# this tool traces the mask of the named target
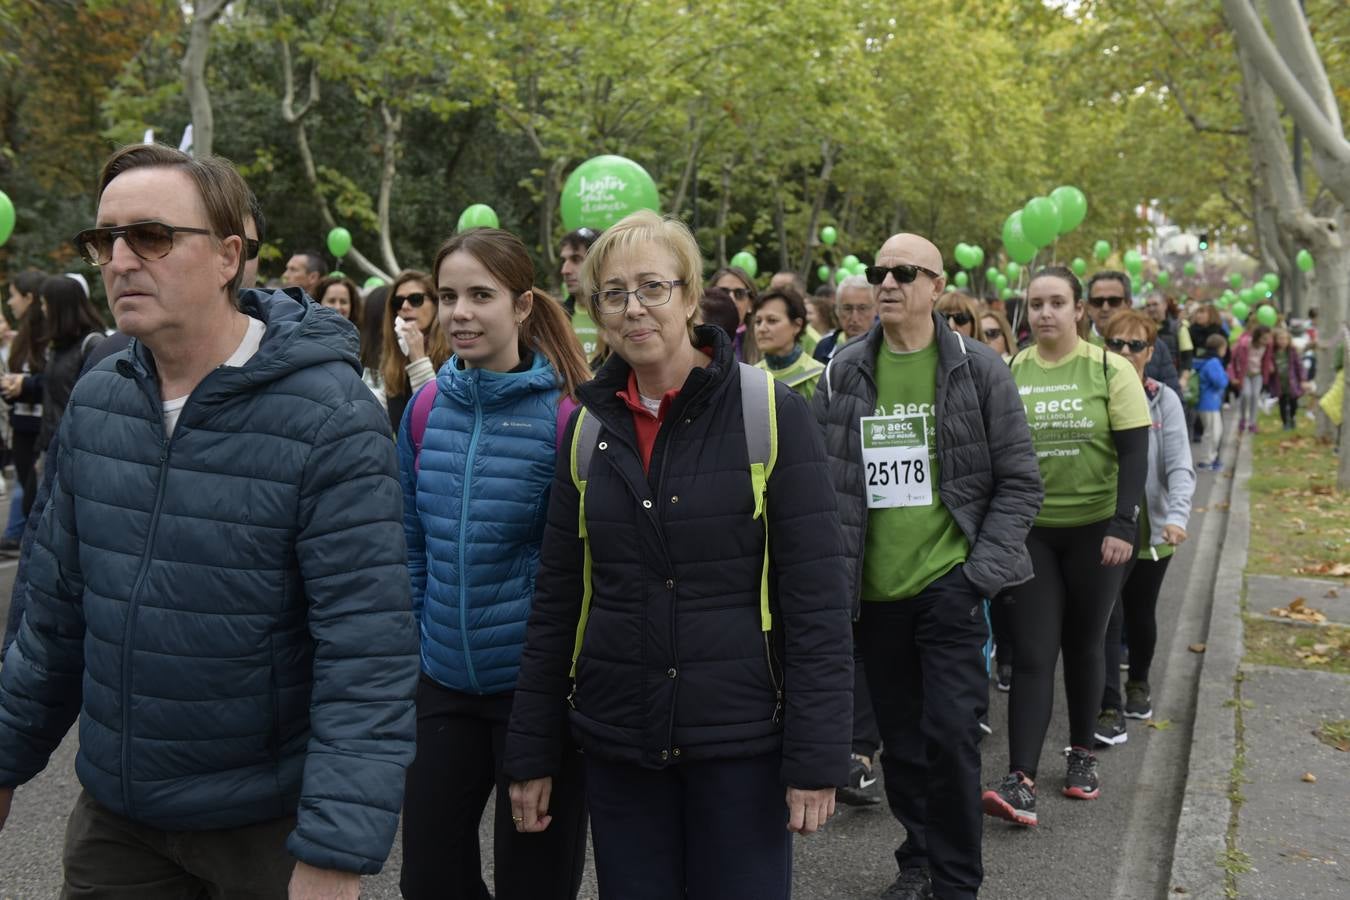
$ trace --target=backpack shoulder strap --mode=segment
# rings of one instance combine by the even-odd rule
[[[583,545],[583,591],[580,611],[576,631],[569,675],[574,679],[587,625],[593,593],[592,573],[593,561],[586,520],[585,500],[587,480],[594,452],[597,447],[601,426],[599,421],[583,405],[579,409],[569,451],[569,463],[571,478],[578,491],[578,536]]]
[[[414,472],[420,471],[420,455],[428,423],[430,413],[434,405],[436,394],[436,382],[432,381],[421,388],[414,397],[413,406],[410,422],[410,434],[414,455]]]
[[[765,545],[762,568],[760,610],[762,631],[771,631],[772,619],[769,602],[769,563],[768,530],[766,514],[767,484],[776,463],[778,444],[778,432],[775,396],[775,380],[768,371],[741,363],[740,368],[740,380],[743,423],[749,461],[753,495],[753,518],[765,517]]]

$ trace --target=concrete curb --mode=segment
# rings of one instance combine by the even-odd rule
[[[1230,777],[1236,750],[1236,719],[1234,705],[1234,684],[1244,652],[1241,604],[1250,533],[1250,503],[1247,485],[1252,471],[1252,441],[1239,434],[1227,522],[1214,585],[1206,647],[1198,687],[1186,785],[1173,854],[1170,884],[1173,890],[1195,898],[1225,898],[1225,871],[1220,865],[1232,810],[1229,797]]]

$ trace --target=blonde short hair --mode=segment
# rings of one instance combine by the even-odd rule
[[[581,300],[594,322],[603,322],[594,307],[591,296],[598,291],[602,280],[601,275],[612,256],[631,251],[645,244],[655,244],[669,251],[676,263],[675,278],[684,281],[683,297],[696,311],[703,292],[702,276],[703,259],[693,234],[683,222],[671,216],[661,216],[649,210],[640,210],[629,215],[604,232],[589,250],[578,275],[581,287]],[[689,320],[690,336],[696,319],[696,315]]]

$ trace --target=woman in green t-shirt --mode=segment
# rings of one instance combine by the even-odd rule
[[[1011,365],[1033,437],[1045,490],[1044,505],[1026,540],[1035,572],[1033,580],[1014,589],[1013,631],[1015,650],[1009,721],[1010,773],[997,788],[984,793],[985,812],[1023,825],[1036,825],[1035,776],[1051,714],[1055,663],[1062,650],[1071,740],[1064,795],[1091,800],[1100,795],[1096,759],[1091,750],[1103,685],[1104,632],[1137,536],[1139,509],[1145,482],[1150,414],[1141,382],[1127,362],[1080,338],[1077,327],[1084,314],[1081,283],[1067,268],[1040,269],[1028,287],[1027,306],[1035,344],[1014,358]]]
[[[787,285],[769,291],[755,301],[751,316],[756,344],[763,356],[755,365],[766,370],[800,394],[809,402],[813,395],[817,381],[825,366],[805,352],[802,343],[807,313],[805,300],[794,287]]]

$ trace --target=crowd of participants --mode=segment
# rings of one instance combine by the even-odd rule
[[[1034,827],[1059,656],[1070,725],[1060,793],[1089,801],[1103,790],[1096,751],[1127,740],[1126,720],[1150,718],[1157,601],[1174,550],[1185,541],[1197,466],[1217,466],[1225,391],[1235,390],[1240,429],[1255,430],[1263,385],[1290,428],[1307,375],[1286,331],[1253,327],[1229,348],[1225,312],[1151,293],[1137,310],[1124,273],[1100,271],[1084,286],[1068,268],[1047,267],[1008,305],[947,290],[942,252],[919,234],[892,235],[866,270],[808,296],[798,275],[780,271],[764,287],[735,267],[706,276],[697,242],[681,222],[640,211],[602,233],[579,228],[560,242],[565,300],[545,292],[524,243],[503,229],[472,229],[444,240],[430,265],[366,292],[311,251],[292,254],[276,288],[255,288],[264,214],[231,166],[150,145],[119,150],[100,177],[98,224],[75,239],[82,256],[100,268],[116,330],[108,339],[83,287],[71,276],[23,274],[10,285],[11,448],[27,524],[0,674],[0,826],[17,786],[36,776],[79,713],[81,795],[66,830],[65,896],[358,896],[359,876],[381,869],[401,818],[404,897],[576,897],[590,837],[602,897],[788,898],[792,887],[792,835],[817,832],[843,803],[876,804],[878,765],[888,806],[906,833],[885,898],[976,897],[984,814]],[[986,790],[979,782],[991,681],[1008,695],[1009,773]],[[478,826],[495,788],[492,892],[484,881]],[[599,327],[598,350],[587,359],[569,321],[580,306]]]

